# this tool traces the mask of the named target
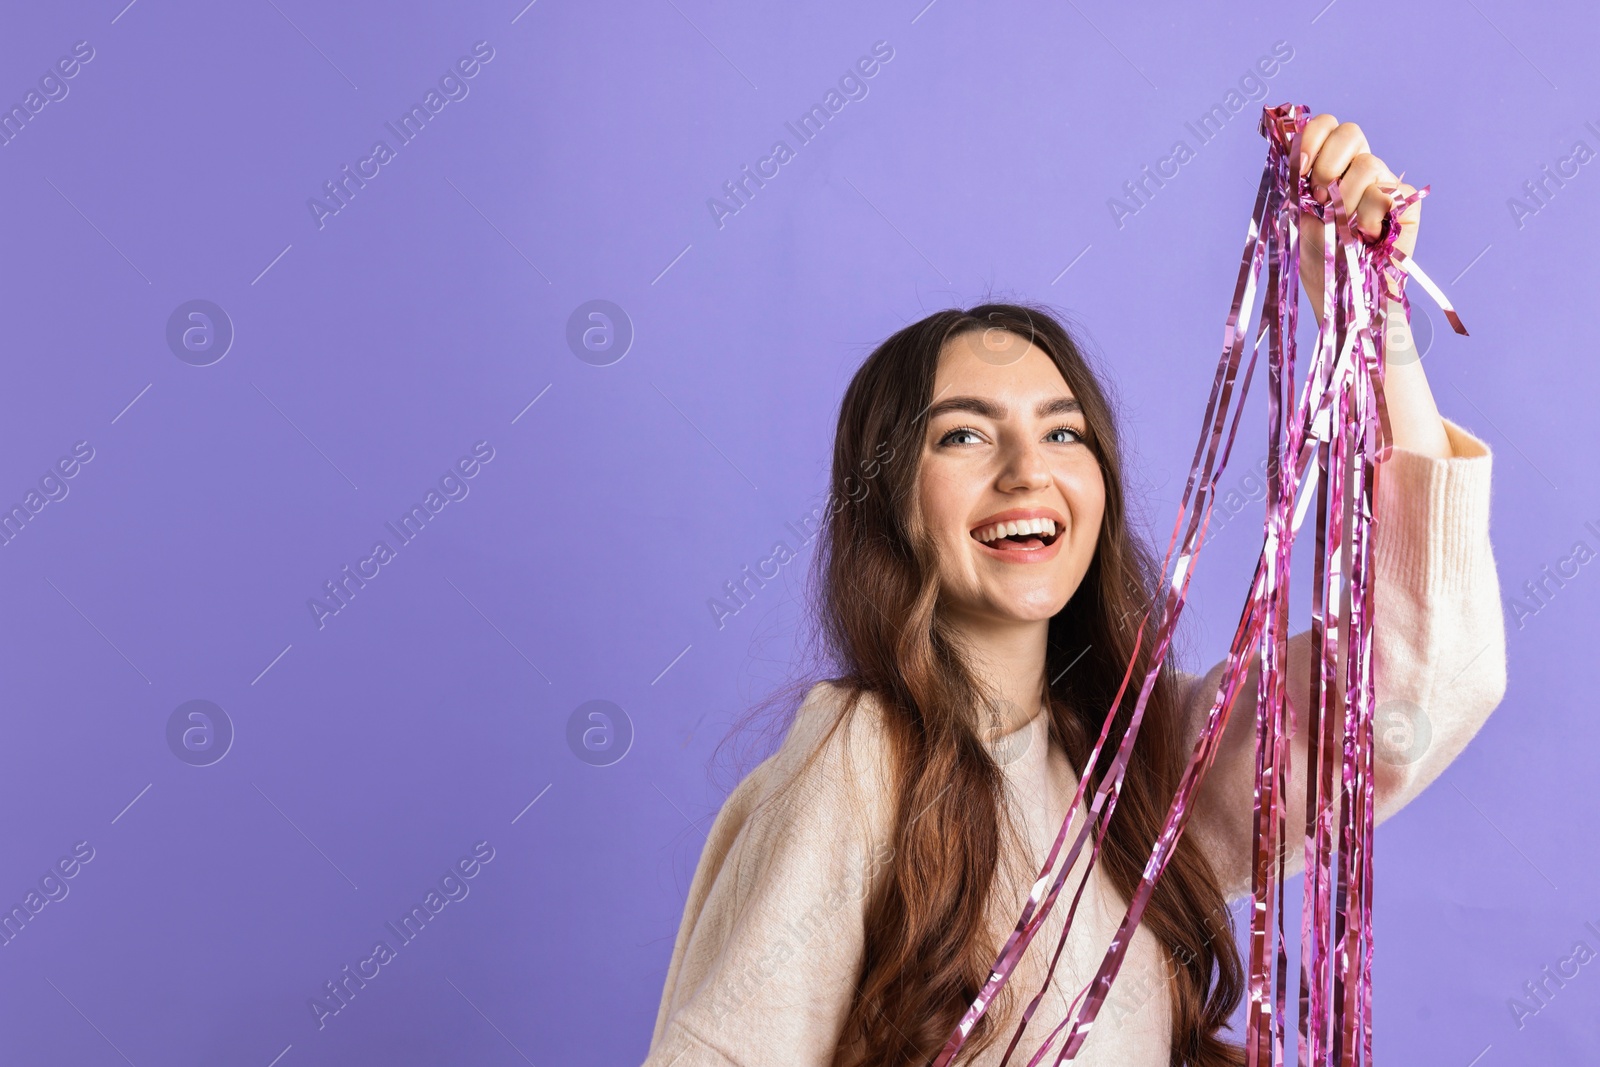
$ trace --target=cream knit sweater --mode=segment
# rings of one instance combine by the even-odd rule
[[[753,770],[729,796],[716,819],[694,875],[668,970],[646,1067],[806,1066],[830,1064],[855,987],[863,950],[863,906],[892,854],[893,795],[874,704],[867,698],[795,781],[795,774],[837,716],[844,693],[829,682],[811,688],[779,750]],[[1446,419],[1451,459],[1398,450],[1380,468],[1376,495],[1374,668],[1380,732],[1388,737],[1375,762],[1375,823],[1383,822],[1430,784],[1466,746],[1502,698],[1506,684],[1503,618],[1489,532],[1491,454],[1483,442]],[[1004,858],[990,909],[995,951],[1009,933],[1075,790],[1077,779],[1059,746],[1049,743],[1047,716],[1041,714],[996,744],[1014,824],[1025,836]],[[1238,700],[1185,832],[1211,858],[1230,900],[1249,895],[1254,777],[1254,678]],[[1075,1064],[1168,1067],[1170,1020],[1165,980],[1172,966],[1142,925]],[[1097,969],[1127,905],[1096,866],[1051,986],[1012,1061],[1022,1065]],[[978,1060],[963,1053],[957,1064],[997,1065],[1022,1007],[1038,989],[1087,857],[1085,848],[1057,905],[990,1014],[1012,1021]],[[1182,673],[1190,741],[1197,737],[1224,666],[1220,662],[1202,677]],[[1307,715],[1298,710],[1292,782],[1286,803],[1293,828],[1303,818]],[[1309,632],[1292,639],[1290,703],[1302,702],[1309,683]],[[1297,837],[1291,830],[1288,875],[1304,867]],[[794,785],[754,813],[779,783]]]

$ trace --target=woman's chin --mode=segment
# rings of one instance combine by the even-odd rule
[[[1020,592],[1011,591],[989,598],[987,615],[991,618],[1008,623],[1046,622],[1059,613],[1070,599],[1070,594],[1063,594],[1060,590],[1045,588]]]

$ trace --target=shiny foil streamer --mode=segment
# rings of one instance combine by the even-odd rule
[[[1009,1063],[1055,972],[1116,805],[1137,732],[1182,610],[1263,341],[1268,342],[1268,488],[1262,550],[1208,715],[1139,884],[1097,973],[1026,1062],[1037,1067],[1067,1029],[1055,1065],[1075,1058],[1105,1000],[1155,885],[1174,852],[1252,662],[1259,664],[1248,1012],[1245,1046],[1248,1067],[1282,1067],[1288,972],[1283,893],[1295,707],[1288,699],[1289,571],[1293,542],[1314,501],[1316,542],[1311,637],[1315,668],[1303,706],[1309,715],[1305,810],[1299,823],[1305,860],[1297,994],[1298,1064],[1351,1066],[1371,1064],[1372,842],[1373,835],[1372,508],[1379,466],[1393,447],[1383,393],[1389,293],[1411,319],[1405,282],[1414,277],[1436,301],[1457,333],[1468,332],[1445,296],[1416,263],[1394,246],[1401,214],[1430,190],[1426,186],[1395,202],[1375,239],[1355,233],[1336,181],[1327,205],[1317,203],[1297,165],[1309,109],[1287,104],[1264,107],[1259,129],[1269,145],[1200,437],[1163,565],[1164,595],[1150,663],[1110,768],[1096,786],[1088,817],[1067,846],[1090,776],[1082,775],[1062,826],[989,977],[932,1065],[950,1065],[1042,926],[1091,834],[1090,855],[1041,988],[1025,1008],[1002,1061]],[[1299,296],[1299,224],[1307,214],[1324,228],[1322,327],[1296,396],[1296,325]],[[1135,653],[1086,766],[1097,767],[1147,633],[1148,611],[1136,636]],[[1248,363],[1244,359],[1263,266],[1267,273]]]

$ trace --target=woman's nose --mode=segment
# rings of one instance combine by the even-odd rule
[[[1050,469],[1043,451],[1036,443],[1022,441],[1010,445],[1005,449],[1002,477],[1006,484],[1003,488],[1041,488],[1049,484],[1051,479]]]

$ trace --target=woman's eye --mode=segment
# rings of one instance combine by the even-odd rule
[[[1084,440],[1084,434],[1080,431],[1074,428],[1067,426],[1063,426],[1051,431],[1051,436],[1064,433],[1072,435],[1072,440],[1080,442]]]
[[[958,427],[947,432],[940,440],[940,445],[947,445],[953,443],[953,440],[959,436],[977,436],[976,430],[968,427]]]

